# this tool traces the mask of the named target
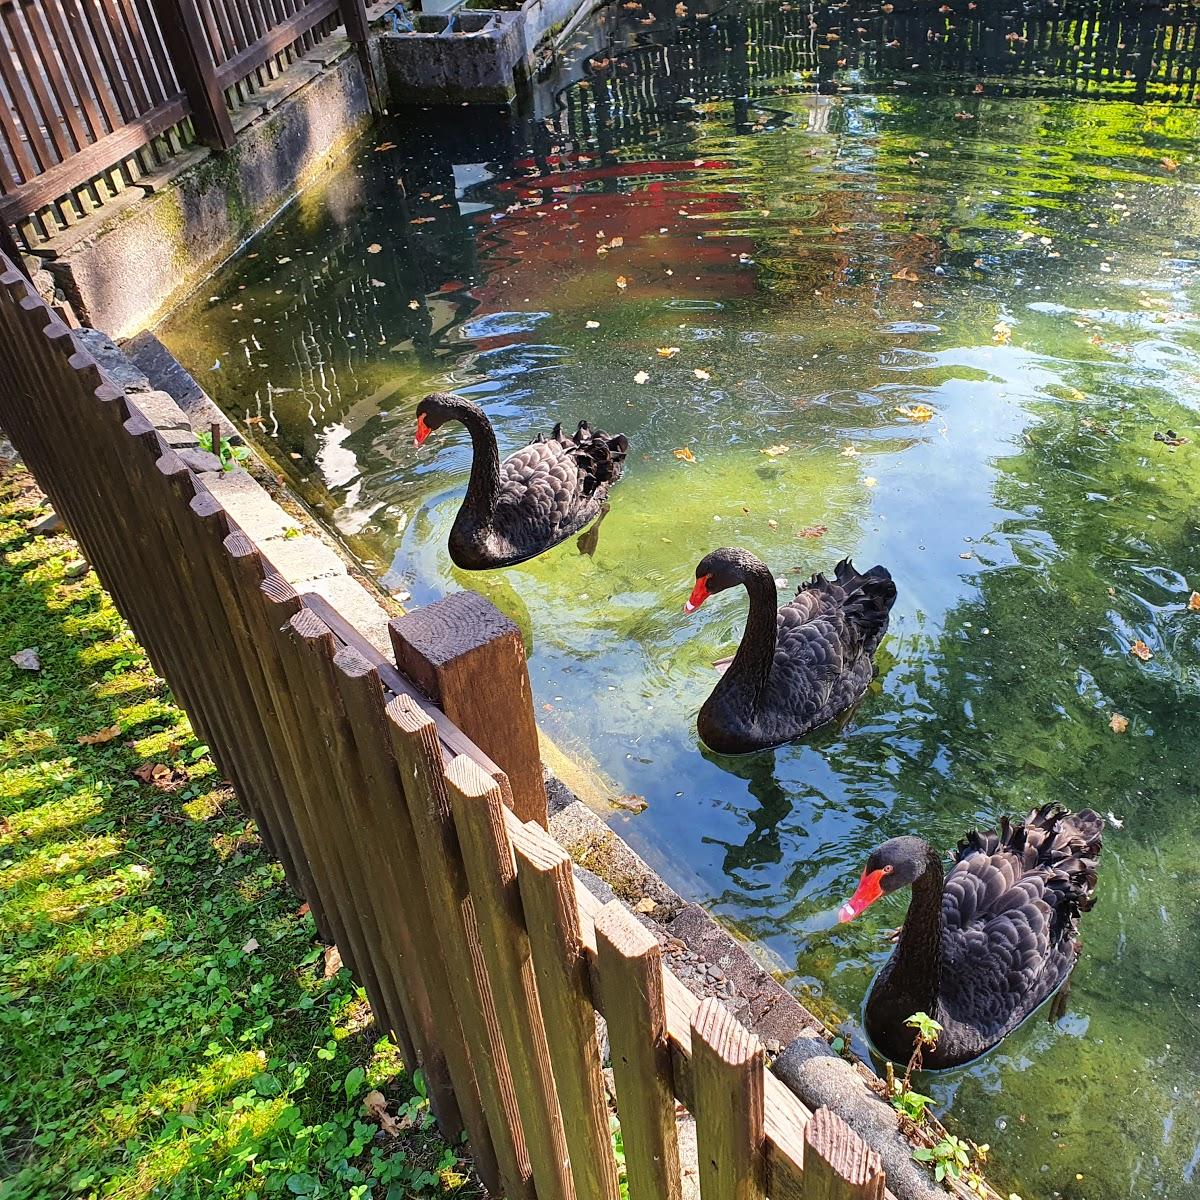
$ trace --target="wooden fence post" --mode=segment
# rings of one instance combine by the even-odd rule
[[[483,956],[495,995],[498,1020],[506,1044],[517,1105],[523,1125],[538,1200],[574,1200],[564,1129],[550,1062],[550,1055],[523,922],[511,843],[508,836],[499,786],[472,760],[465,755],[455,758],[446,771],[446,783],[478,923]]]
[[[517,873],[541,1006],[578,1200],[619,1200],[619,1182],[613,1150],[587,962],[582,942],[572,863],[568,854],[538,824],[526,823],[522,839],[516,843]]]
[[[477,593],[461,591],[390,622],[389,628],[398,667],[469,737],[506,772],[513,795],[513,809],[523,822],[532,821],[547,827],[547,804],[530,683],[519,628]]]
[[[715,998],[705,999],[692,1017],[692,1111],[696,1121],[697,1152],[702,1200],[765,1200],[765,1157],[764,1051],[758,1040]]]
[[[879,1156],[838,1116],[829,1107],[822,1107],[815,1112],[804,1131],[803,1177],[805,1200],[884,1200],[885,1178]]]
[[[339,0],[339,6],[348,38],[356,47],[366,78],[373,110],[378,113],[383,111],[382,98],[375,73],[370,51],[369,26],[365,0]]]
[[[611,901],[597,914],[595,925],[600,986],[608,1032],[626,1162],[630,1200],[680,1200],[682,1192],[670,1049],[667,1037],[661,949],[653,936],[617,901]]]
[[[195,0],[153,0],[166,47],[177,77],[188,99],[190,114],[197,137],[205,145],[220,151],[234,146],[235,134],[222,91],[217,82],[215,67]]]

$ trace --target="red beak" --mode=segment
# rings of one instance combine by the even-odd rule
[[[693,613],[709,596],[708,583],[709,576],[705,575],[697,581],[689,599],[684,606],[684,612]]]
[[[415,435],[413,443],[415,447],[420,447],[432,431],[425,421],[424,415],[418,415]]]
[[[883,895],[881,883],[884,874],[883,870],[864,870],[857,889],[851,899],[838,909],[838,918],[840,922],[848,922],[858,915]]]

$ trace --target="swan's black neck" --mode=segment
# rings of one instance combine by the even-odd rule
[[[713,696],[738,694],[739,698],[748,698],[752,707],[757,706],[768,681],[776,648],[778,609],[776,584],[766,564],[757,561],[745,565],[743,582],[749,595],[749,612],[742,640],[732,662],[714,690]]]
[[[912,883],[912,899],[898,939],[886,985],[886,991],[904,1011],[897,1018],[902,1020],[921,1010],[934,1017],[940,992],[943,930],[942,898],[944,877],[941,863],[935,851],[927,845],[925,871]]]
[[[489,526],[495,513],[498,492],[500,461],[496,437],[491,425],[482,411],[473,405],[463,408],[457,415],[468,431],[472,442],[473,456],[469,482],[459,518],[465,518],[473,528]]]

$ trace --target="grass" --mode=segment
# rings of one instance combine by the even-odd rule
[[[67,535],[31,536],[26,527],[46,511],[30,477],[17,468],[0,470],[0,1006],[0,1200],[318,1197],[383,1200],[451,1195],[473,1200],[482,1193],[459,1153],[433,1127],[421,1080],[406,1074],[394,1044],[376,1030],[362,992],[315,938],[314,925],[188,725],[93,574],[63,573],[80,552]],[[388,1137],[362,1102],[372,1089],[382,1093],[401,1132]],[[8,656],[36,647],[42,670],[22,671]],[[145,764],[163,764],[157,786],[133,775]]]

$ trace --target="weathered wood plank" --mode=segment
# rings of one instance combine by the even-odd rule
[[[618,1111],[623,1138],[630,1200],[679,1200],[682,1192],[670,1050],[668,1046],[661,951],[656,939],[616,900],[596,913],[595,929],[599,990],[608,1027]]]
[[[434,935],[442,947],[460,1024],[470,1055],[491,1140],[472,1145],[480,1175],[493,1193],[501,1189],[510,1200],[534,1200],[531,1168],[517,1109],[506,1051],[482,954],[476,920],[445,783],[442,750],[434,720],[411,698],[403,694],[390,702],[386,709],[390,736],[417,845],[419,865],[430,900]],[[499,1179],[499,1189],[488,1177]]]
[[[704,999],[691,1018],[692,1048],[692,1111],[696,1121],[697,1153],[702,1200],[765,1200],[764,1051],[758,1040],[715,998]]]
[[[507,1050],[515,1095],[539,1200],[574,1200],[574,1189],[568,1168],[568,1153],[522,913],[512,851],[504,820],[505,809],[497,783],[466,756],[459,756],[446,769],[446,783],[479,928],[480,942],[496,1001],[497,1014]]]
[[[879,1156],[838,1116],[830,1108],[822,1107],[815,1112],[804,1133],[804,1200],[883,1200],[885,1181]]]
[[[581,939],[572,865],[569,855],[537,824],[529,822],[520,843],[516,845],[517,874],[554,1077],[563,1119],[572,1175],[579,1200],[619,1200],[619,1182],[613,1151],[587,963]]]

